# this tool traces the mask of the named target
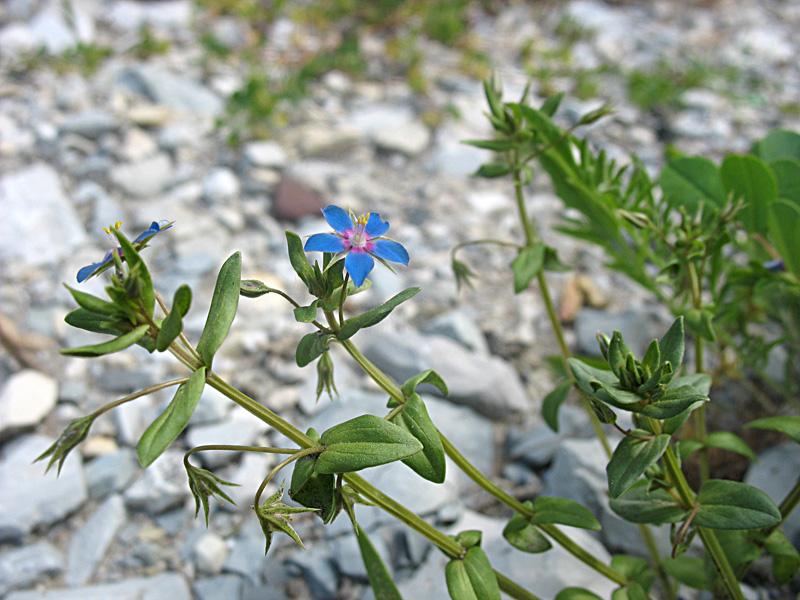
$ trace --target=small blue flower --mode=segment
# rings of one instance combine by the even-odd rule
[[[354,214],[349,214],[339,206],[329,205],[322,210],[324,216],[329,225],[334,229],[334,233],[321,233],[310,236],[303,248],[307,251],[316,251],[345,254],[345,268],[357,287],[361,286],[374,266],[374,257],[390,268],[386,261],[407,265],[409,261],[408,251],[399,243],[383,237],[389,228],[389,223],[382,220],[379,214],[374,212],[356,218]]]
[[[100,261],[88,265],[81,268],[77,274],[77,280],[80,284],[87,279],[103,271],[113,263],[113,253],[116,252],[119,257],[123,258],[122,249],[118,247],[114,250],[109,250]],[[147,244],[155,235],[172,227],[174,222],[164,220],[157,222],[153,221],[148,228],[131,241],[137,251],[143,249]],[[118,221],[113,225],[103,229],[106,234],[111,236],[113,231],[120,228],[122,223]]]
[[[777,273],[785,271],[785,265],[783,260],[779,259],[775,259],[763,263],[763,266],[766,270]]]

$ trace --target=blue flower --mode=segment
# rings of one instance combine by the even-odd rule
[[[316,251],[345,254],[345,268],[357,287],[361,286],[374,266],[374,257],[389,267],[386,261],[407,265],[409,261],[408,251],[399,243],[383,237],[389,228],[389,223],[381,219],[379,213],[373,212],[358,218],[337,206],[329,205],[322,210],[324,216],[329,225],[334,229],[334,233],[321,233],[310,236],[303,248],[307,251]]]
[[[81,268],[77,274],[77,280],[79,284],[87,279],[107,269],[113,262],[113,253],[116,252],[119,257],[123,258],[122,248],[118,247],[114,250],[109,250],[100,261],[88,265]],[[137,251],[143,249],[152,237],[161,232],[172,227],[173,222],[164,220],[157,222],[152,222],[148,229],[147,229],[134,238],[132,242]],[[103,229],[111,237],[112,231],[120,228],[122,223],[118,221],[113,225]]]

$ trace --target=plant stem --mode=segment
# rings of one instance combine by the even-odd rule
[[[800,502],[800,479],[798,479],[793,488],[780,504],[780,510],[782,518],[782,522],[785,522],[792,512]]]
[[[258,508],[260,505],[260,499],[263,492],[266,487],[272,480],[283,468],[296,461],[304,457],[321,452],[322,448],[318,447],[311,447],[300,450],[291,450],[291,455],[277,464],[267,475],[262,481],[257,490],[254,497],[254,507]]]
[[[735,600],[745,600],[738,581],[725,553],[718,540],[713,530],[701,527],[696,527],[706,549],[715,565],[730,596]],[[672,448],[668,447],[664,455],[664,463],[672,481],[676,488],[685,508],[689,509],[693,507],[695,503],[694,493],[689,486],[681,469]]]
[[[210,444],[208,445],[202,445],[191,448],[185,455],[187,458],[192,455],[200,452],[209,451],[223,451],[246,452],[260,453],[281,454],[295,454],[299,449],[252,446],[220,444]]]
[[[344,304],[346,300],[347,296],[347,288],[349,281],[350,277],[349,273],[346,273],[342,286],[342,288],[339,306],[339,323],[344,323]]]
[[[123,404],[143,396],[148,395],[169,387],[182,384],[188,381],[189,377],[183,377],[153,385],[113,401],[93,411],[91,415],[95,418]]]
[[[465,457],[459,451],[446,436],[438,432],[446,453],[464,473],[487,492],[517,512],[528,517],[533,517],[534,512],[489,479]],[[539,525],[540,529],[550,536],[559,544],[581,561],[620,585],[625,585],[626,581],[625,577],[576,544],[555,525]],[[395,400],[401,404],[405,402],[405,398],[397,385],[365,356],[349,339],[340,342],[350,355],[373,380],[388,394]],[[336,323],[332,321],[331,328],[337,329]]]
[[[700,278],[694,263],[690,260],[687,265],[693,306],[696,310],[702,309],[702,298]],[[706,421],[706,409],[704,404],[692,414],[695,438],[700,443],[705,444],[707,436]],[[695,333],[694,342],[694,351],[695,373],[704,373],[704,339],[699,335]],[[709,479],[710,473],[708,451],[707,447],[701,447],[699,453],[699,466],[701,483]]]

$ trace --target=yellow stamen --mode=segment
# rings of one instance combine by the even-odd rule
[[[122,225],[122,221],[117,220],[114,224],[109,226],[102,229],[107,235],[112,235],[113,230],[118,230],[120,229]]]

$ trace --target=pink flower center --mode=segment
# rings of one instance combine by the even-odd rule
[[[365,232],[363,225],[358,224],[352,229],[346,230],[343,234],[343,243],[346,251],[361,252],[369,252],[373,249],[374,245],[369,234]]]

